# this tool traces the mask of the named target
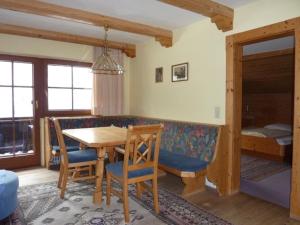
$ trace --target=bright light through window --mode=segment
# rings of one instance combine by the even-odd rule
[[[14,85],[17,86],[33,86],[33,80],[32,82],[33,76],[33,67],[31,63],[25,63],[15,62],[13,63],[14,69]]]
[[[67,87],[71,88],[72,86],[72,67],[70,66],[51,65],[48,65],[48,87]]]
[[[91,109],[91,105],[92,79],[92,74],[90,68],[86,67],[71,66],[59,65],[48,65],[48,110],[87,110]]]
[[[0,118],[11,118],[12,116],[12,88],[10,87],[0,87],[0,96],[6,96],[0,98],[0,105],[2,106],[0,112]],[[3,107],[4,106],[6,107]]]
[[[74,97],[74,104],[73,108],[76,109],[91,109],[91,96],[92,92],[91,90],[81,89],[74,89],[73,95]]]
[[[0,112],[0,118],[26,117],[33,117],[33,104],[32,106],[33,98],[33,63],[19,62],[0,61],[0,105],[2,106]]]
[[[76,88],[92,88],[92,75],[91,70],[90,68],[80,67],[73,67],[73,87]]]
[[[15,117],[32,117],[33,115],[33,108],[32,104],[33,94],[33,89],[31,88],[25,88],[21,87],[23,88],[15,88],[14,95],[14,101]]]
[[[11,85],[12,83],[12,63],[7,61],[0,61],[0,67],[1,71],[0,76],[0,85]],[[3,96],[2,94],[1,96]]]
[[[48,108],[51,110],[71,110],[72,108],[72,90],[70,89],[48,88]]]

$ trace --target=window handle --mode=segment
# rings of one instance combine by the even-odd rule
[[[37,110],[39,105],[37,99],[35,102],[35,107]]]

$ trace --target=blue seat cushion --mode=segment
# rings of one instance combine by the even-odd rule
[[[97,153],[95,149],[83,149],[85,150],[81,150],[68,152],[68,157],[69,163],[75,163],[91,161],[97,160]]]
[[[163,149],[160,150],[159,159],[159,163],[168,167],[173,168],[180,171],[191,172],[196,172],[206,168],[208,164],[208,162],[195,158],[176,153],[171,152]]]
[[[17,190],[19,186],[19,183],[17,175],[14,172],[5,170],[0,170],[0,220],[4,219],[5,218],[15,211],[15,210],[17,206]]]
[[[80,150],[79,146],[66,146],[66,150],[69,152],[73,151],[77,151]],[[56,146],[52,146],[52,151],[56,153],[59,153],[60,151],[60,147],[55,145]]]
[[[110,172],[116,176],[121,177],[123,176],[123,161],[119,161],[121,162],[111,163],[107,164],[106,167],[107,172]],[[133,178],[148,175],[153,173],[153,169],[151,168],[147,168],[143,169],[131,171],[128,172],[128,178]],[[132,165],[132,163],[130,160],[129,165]]]

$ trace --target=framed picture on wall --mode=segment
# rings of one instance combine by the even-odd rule
[[[163,82],[163,67],[158,67],[160,68],[156,68],[155,73],[155,81],[156,83]]]
[[[188,79],[188,63],[184,63],[180,64],[177,64],[172,66],[172,82],[183,81],[187,81]]]

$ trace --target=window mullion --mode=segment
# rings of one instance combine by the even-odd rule
[[[72,95],[72,111],[74,111],[74,92],[73,87],[74,89],[73,84],[74,86],[73,81],[73,66],[70,68],[72,68],[71,71],[71,75],[72,89],[71,87]]]

